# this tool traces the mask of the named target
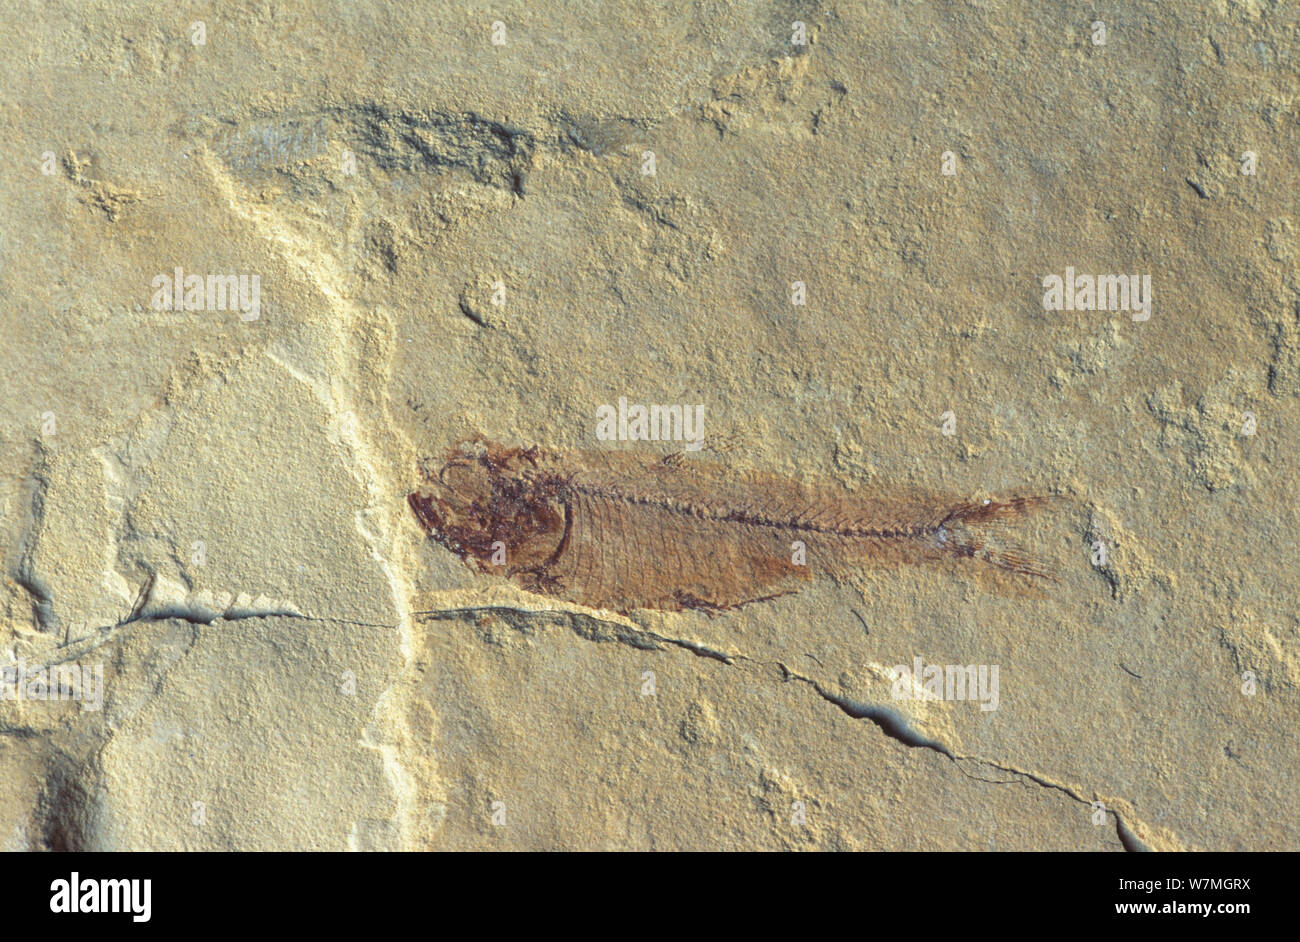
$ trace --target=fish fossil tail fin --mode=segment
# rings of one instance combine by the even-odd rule
[[[1034,511],[1056,502],[1059,498],[1047,496],[1013,498],[1003,501],[992,500],[958,505],[939,523],[938,537],[940,548],[961,557],[977,558],[1005,571],[1053,582],[1057,581],[1056,570],[1049,562],[1035,555],[1023,546],[1002,536],[1005,526]]]

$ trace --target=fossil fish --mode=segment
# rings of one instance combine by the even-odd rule
[[[864,497],[831,486],[809,484],[762,473],[739,473],[722,465],[620,452],[561,453],[480,442],[456,448],[407,500],[420,524],[439,542],[482,572],[506,576],[528,590],[588,606],[626,612],[639,608],[718,611],[792,592],[818,572],[834,574],[869,565],[891,565],[969,558],[1027,579],[1052,579],[1050,569],[1023,549],[998,537],[1001,526],[1055,498],[1026,497],[968,502],[923,495]]]

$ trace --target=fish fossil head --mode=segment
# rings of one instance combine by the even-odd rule
[[[484,571],[505,574],[541,567],[557,556],[565,536],[566,516],[563,503],[558,496],[559,485],[554,479],[538,472],[538,451],[480,443],[453,449],[445,464],[427,476],[424,485],[407,496],[416,518],[435,540]]]

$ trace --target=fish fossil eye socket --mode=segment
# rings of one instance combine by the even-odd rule
[[[494,481],[489,469],[467,462],[453,462],[443,467],[438,476],[438,481],[444,501],[452,508],[460,512],[478,515],[491,505],[494,494]]]
[[[476,477],[482,477],[484,469],[480,469],[478,474],[475,473],[475,467],[473,463],[461,460],[453,460],[442,467],[438,475],[440,483],[452,488],[462,485]]]

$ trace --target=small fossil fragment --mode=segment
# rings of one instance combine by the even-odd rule
[[[868,565],[893,565],[970,557],[1028,579],[1052,579],[1049,569],[1018,546],[994,538],[997,527],[1054,499],[1048,496],[965,502],[930,496],[861,497],[830,486],[806,484],[772,475],[738,472],[721,465],[611,451],[561,453],[480,442],[454,449],[441,467],[407,498],[420,524],[440,543],[483,572],[507,576],[528,590],[589,606],[626,612],[638,608],[720,611],[794,591],[817,572],[837,573]]]

